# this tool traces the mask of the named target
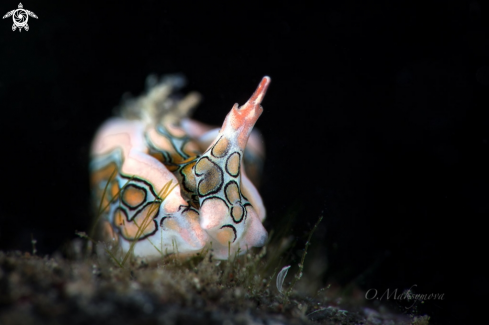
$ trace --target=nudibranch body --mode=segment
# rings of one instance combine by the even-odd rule
[[[249,248],[262,246],[266,241],[267,233],[262,224],[265,217],[265,209],[261,198],[254,184],[258,182],[264,155],[263,143],[259,134],[252,130],[263,110],[261,103],[270,82],[270,77],[264,77],[250,99],[241,108],[236,103],[227,115],[221,128],[215,128],[188,118],[189,111],[198,101],[198,94],[192,93],[179,101],[170,95],[183,81],[178,77],[170,77],[151,87],[147,94],[124,105],[121,110],[121,116],[109,119],[100,127],[93,141],[91,152],[91,183],[95,204],[105,207],[100,224],[103,239],[113,241],[126,252],[132,248],[135,254],[141,256],[157,256],[168,253],[195,253],[210,245],[216,258],[225,259],[239,251],[243,253]]]

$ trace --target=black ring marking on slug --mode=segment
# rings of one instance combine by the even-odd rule
[[[147,199],[147,192],[145,188],[141,186],[135,184],[131,182],[127,185],[126,185],[122,191],[121,200],[123,204],[131,210],[135,210],[142,206],[146,201]],[[144,197],[142,201],[138,204],[134,206],[125,201],[124,196],[126,189],[127,191],[129,187],[133,187],[137,189],[142,191],[144,193]]]
[[[158,224],[155,218],[158,214],[157,212],[154,216],[152,221],[153,221],[155,226],[155,230],[152,232],[145,235],[140,236],[136,241],[140,241],[154,235],[158,230]],[[130,221],[128,218],[128,214],[122,207],[118,207],[114,212],[114,217],[115,215],[118,210],[122,211],[125,218],[125,222],[131,222],[131,221],[137,214],[143,210],[144,210],[144,206],[139,212],[137,212]],[[114,227],[124,239],[130,242],[134,242],[136,240],[134,239],[128,238],[126,237],[121,229],[121,226],[113,224],[116,226]],[[154,203],[157,201],[152,201],[154,202],[149,202],[148,204]]]
[[[167,215],[163,217],[160,221],[160,227],[164,230],[172,230],[170,229],[169,229],[163,226],[164,221],[167,219],[172,219],[173,217],[169,215]]]
[[[230,144],[228,139],[226,138],[223,140],[223,136],[221,136],[218,141],[217,140],[213,146],[212,145],[211,155],[216,158],[222,158],[226,156],[228,152],[231,145]],[[215,154],[215,150],[214,150],[216,146],[221,140],[226,141],[228,142],[228,143],[223,153],[219,155],[220,154]]]
[[[237,220],[234,215],[233,212],[235,206],[231,207],[230,213],[232,218],[234,222],[238,224],[242,222],[245,218],[247,214],[247,211],[245,206],[240,203],[239,204],[242,210],[242,214],[240,219]]]
[[[193,211],[191,212],[195,212],[199,217],[200,213],[199,210],[192,207],[190,203],[188,204],[190,205],[180,205],[177,211],[181,213],[183,217],[188,217],[188,212]]]
[[[224,192],[226,198],[229,203],[230,204],[232,205],[236,202],[232,202],[230,198],[228,196],[228,187],[232,185],[233,184],[235,184],[238,192],[238,201],[242,200],[241,199],[240,194],[241,196],[241,192],[239,186],[237,182],[233,180],[232,180],[227,183],[226,183],[225,187]]]
[[[155,129],[156,129],[157,133],[168,138],[169,139],[173,138],[182,140],[187,139],[188,139],[188,136],[186,135],[181,136],[177,136],[173,134],[169,131],[167,127],[161,124],[158,124]],[[175,124],[174,126],[176,126]]]
[[[237,237],[237,232],[234,226],[230,225],[224,225],[219,229],[227,228],[231,228],[233,230],[234,234],[234,238],[233,243],[236,241]]]
[[[243,207],[245,211],[245,215],[243,219],[245,220],[247,219],[247,215],[248,213],[246,207],[248,206],[252,208],[253,209],[254,209],[253,205],[248,201],[246,201],[245,203],[244,201]],[[255,212],[256,214],[256,209]]]
[[[174,166],[176,165],[172,162],[172,158],[169,152],[165,150],[158,148],[151,140],[148,134],[146,132],[145,134],[145,140],[148,146],[149,150],[149,154],[161,154],[163,158],[163,161],[158,160],[166,166]]]
[[[178,171],[182,178],[182,182],[181,183],[186,191],[187,192],[191,194],[195,194],[195,189],[189,188],[190,182],[189,178],[193,177],[195,181],[195,166],[197,163],[197,161],[191,161],[181,166]],[[193,173],[192,172],[189,176],[184,173],[184,169],[187,165],[192,164],[193,162],[191,169]]]
[[[228,156],[227,160],[226,158],[225,168],[227,173],[232,176],[235,177],[239,176],[240,172],[241,164],[241,155],[239,152],[235,152]],[[228,166],[229,160],[236,154],[237,154],[239,158],[238,163],[238,169],[236,174],[231,173],[228,168]]]
[[[253,208],[253,205],[248,201],[243,204],[244,207],[249,206]]]
[[[223,173],[222,169],[215,163],[207,157],[202,157],[195,165],[195,175],[199,177],[204,175],[204,178],[199,181],[197,185],[197,190],[199,197],[204,197],[209,195],[214,194],[220,191],[223,185],[224,180]],[[198,173],[197,169],[200,162],[206,159],[211,166],[206,172]],[[207,193],[202,193],[201,188],[205,182],[211,182],[212,180],[218,183],[213,185],[215,186],[205,192]],[[211,173],[217,173],[214,176],[218,177],[218,180],[214,180],[210,178]]]
[[[180,205],[177,210],[177,211],[181,211],[183,213],[188,211],[191,210],[197,213],[198,214],[200,214],[198,210],[189,205]]]
[[[203,206],[205,202],[205,201],[213,199],[217,199],[221,200],[225,204],[228,209],[229,209],[229,204],[226,202],[227,201],[218,196],[209,196],[205,198],[202,202],[201,206]]]
[[[135,219],[133,218],[136,218],[136,216],[143,212],[145,208],[149,205],[154,204],[161,203],[160,201],[156,200],[155,201],[147,202],[137,211],[136,211],[130,219],[127,220],[131,221]],[[158,215],[158,212],[159,208],[155,210],[156,212],[154,218]],[[160,206],[161,208],[161,205]]]
[[[191,140],[188,135],[178,136],[173,135],[164,125],[159,124],[156,128],[157,133],[167,138],[172,146],[175,152],[179,155],[184,159],[190,158],[189,157],[189,155],[183,151],[186,144],[191,141]]]
[[[128,180],[130,184],[135,183],[141,183],[147,186],[149,189],[154,198],[159,199],[161,199],[157,194],[152,184],[145,180],[141,178],[137,177],[132,177],[128,175],[126,175],[119,171],[119,176],[120,174],[121,178],[126,179]]]
[[[240,194],[241,196],[244,200],[249,202],[249,201],[243,194],[241,190],[241,187],[240,190]]]
[[[160,222],[160,226],[163,227],[163,225],[164,221],[168,218],[172,218],[170,216],[166,216],[162,218],[161,218]]]

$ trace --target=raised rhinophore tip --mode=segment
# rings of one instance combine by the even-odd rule
[[[265,76],[263,78],[255,91],[248,101],[243,106],[234,105],[231,111],[228,115],[223,125],[223,128],[230,127],[233,131],[230,132],[239,132],[238,142],[241,149],[244,150],[249,135],[255,123],[263,111],[263,109],[260,105],[265,95],[271,81],[271,77]]]
[[[263,77],[259,85],[253,94],[248,101],[244,106],[249,105],[253,105],[253,106],[261,104],[262,101],[265,95],[271,81],[271,78],[268,76],[264,76],[266,77]]]

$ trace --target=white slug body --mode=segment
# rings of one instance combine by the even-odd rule
[[[125,253],[132,247],[134,254],[141,256],[159,256],[170,253],[192,254],[211,247],[215,258],[226,259],[238,252],[245,253],[249,248],[262,246],[266,241],[267,233],[262,224],[265,217],[265,209],[261,198],[254,184],[258,183],[264,156],[263,143],[259,134],[251,131],[263,110],[260,104],[270,83],[270,77],[264,77],[252,97],[243,106],[233,105],[220,130],[188,118],[188,113],[198,100],[196,94],[190,94],[182,100],[175,100],[170,95],[182,80],[173,77],[153,86],[147,94],[122,107],[121,117],[111,118],[102,125],[96,134],[92,145],[90,166],[91,182],[95,206],[107,207],[101,214],[102,238],[116,243]]]

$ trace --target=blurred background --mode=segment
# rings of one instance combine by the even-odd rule
[[[194,113],[194,119],[219,126],[234,103],[245,103],[264,74],[273,79],[263,104],[264,112],[256,126],[265,137],[267,157],[261,191],[267,210],[266,229],[271,230],[291,221],[298,251],[304,246],[305,237],[321,214],[324,218],[315,234],[308,261],[323,270],[323,283],[352,284],[364,290],[408,289],[416,284],[415,293],[444,293],[444,300],[428,301],[419,306],[419,314],[428,313],[434,324],[463,324],[489,289],[484,263],[486,231],[482,222],[489,214],[488,136],[489,124],[489,55],[487,6],[478,1],[335,1],[312,7],[303,1],[233,5],[179,3],[167,1],[97,2],[23,1],[24,8],[33,11],[39,18],[29,18],[30,31],[11,32],[12,18],[0,20],[0,118],[2,194],[0,198],[0,249],[31,251],[31,236],[36,239],[39,255],[50,254],[90,226],[90,210],[87,167],[90,142],[99,124],[112,115],[124,92],[140,95],[148,74],[184,73],[189,82],[184,91],[199,91],[205,99]],[[1,15],[18,7],[17,1],[1,1]]]

